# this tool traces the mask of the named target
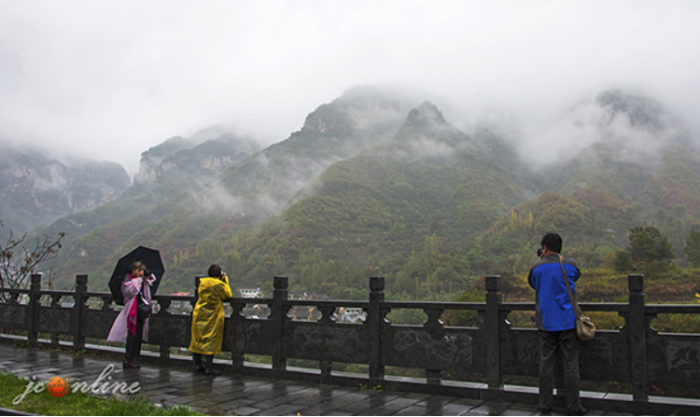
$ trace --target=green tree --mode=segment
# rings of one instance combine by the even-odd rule
[[[695,267],[700,267],[700,232],[696,226],[695,226],[690,229],[685,239],[685,246],[684,250],[686,259],[689,262]]]
[[[628,248],[631,260],[636,263],[640,262],[663,261],[671,260],[674,258],[672,246],[666,236],[662,235],[657,228],[650,226],[644,227],[638,226],[630,229],[630,236],[629,234],[630,245]]]
[[[629,252],[625,250],[617,250],[612,253],[612,266],[614,270],[621,272],[627,272],[635,269],[630,258]]]
[[[659,272],[665,269],[674,258],[673,248],[667,237],[663,235],[657,228],[650,226],[643,227],[639,226],[630,229],[629,239],[631,243],[627,249],[630,259],[635,269],[649,273]]]

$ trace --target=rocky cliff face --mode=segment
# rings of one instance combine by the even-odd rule
[[[65,215],[94,208],[119,196],[131,183],[129,176],[121,165],[113,162],[79,161],[66,165],[55,159],[34,151],[21,151],[10,148],[3,148],[0,152],[0,216],[8,230],[13,230],[16,234],[28,231],[43,223],[49,223]]]
[[[256,142],[248,138],[242,138],[222,127],[216,126],[196,133],[192,138],[174,137],[142,153],[139,170],[134,180],[135,184],[152,184],[162,179],[183,174],[190,176],[203,174],[209,176],[221,172],[235,163],[259,151],[259,147]]]
[[[134,184],[147,184],[155,182],[158,176],[157,169],[165,159],[181,150],[186,149],[191,146],[188,140],[182,137],[178,136],[169,139],[162,143],[143,152],[141,156],[139,170],[134,179]]]

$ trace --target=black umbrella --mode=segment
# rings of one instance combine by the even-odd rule
[[[138,261],[144,264],[148,273],[154,274],[156,278],[151,287],[151,294],[155,294],[164,273],[164,267],[158,250],[140,246],[121,258],[120,258],[109,281],[109,286],[115,303],[119,305],[124,305],[123,296],[121,290],[121,286],[125,276],[130,272],[129,268],[131,264]]]

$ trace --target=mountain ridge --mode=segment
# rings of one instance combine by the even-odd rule
[[[513,144],[517,139],[482,126],[469,136],[447,121],[438,107],[427,101],[394,96],[385,90],[365,87],[347,90],[341,97],[317,107],[287,139],[239,159],[221,172],[192,183],[171,182],[165,175],[150,184],[137,184],[125,194],[134,193],[130,208],[143,204],[145,208],[128,214],[122,209],[116,223],[97,221],[68,247],[55,270],[70,277],[78,270],[91,272],[96,286],[103,285],[117,256],[140,244],[161,248],[171,280],[163,290],[189,289],[191,277],[201,273],[202,265],[218,261],[230,272],[235,285],[263,285],[272,275],[289,274],[294,285],[333,284],[327,291],[362,290],[354,285],[370,274],[382,273],[397,290],[423,291],[420,280],[431,288],[454,289],[468,284],[463,279],[500,268],[522,271],[530,262],[540,234],[553,229],[565,233],[571,253],[581,258],[584,266],[600,266],[606,254],[625,245],[627,229],[638,224],[657,224],[663,232],[672,233],[677,256],[682,256],[682,231],[699,222],[700,168],[698,153],[684,139],[688,137],[655,102],[618,91],[608,92],[585,104],[585,114],[595,116],[585,129],[590,143],[571,158],[536,169],[522,160]],[[81,217],[109,218],[118,209],[109,203]],[[421,278],[420,258],[442,259]],[[178,139],[171,141],[172,149],[160,162],[179,154]],[[579,110],[565,122],[577,127]],[[319,277],[322,272],[337,276],[326,283]],[[644,148],[650,143],[662,144],[663,148]],[[138,187],[153,187],[151,196]],[[653,155],[654,149],[664,149],[663,154]],[[61,221],[52,226],[58,232]],[[76,253],[88,253],[81,260]]]

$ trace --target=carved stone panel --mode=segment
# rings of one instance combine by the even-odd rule
[[[323,326],[311,323],[296,323],[291,326],[290,341],[287,345],[287,356],[291,358],[324,360],[334,362],[367,363],[368,359],[367,353],[368,349],[366,333],[366,329],[362,326],[341,324],[328,326]]]
[[[610,338],[598,334],[593,340],[583,343],[580,348],[580,373],[582,378],[596,380],[613,380],[615,368],[626,364],[615,363],[613,359],[613,351]]]
[[[243,321],[243,331],[234,333],[241,336],[231,342],[235,344],[237,351],[247,353],[266,355],[271,355],[273,338],[281,336],[273,335],[271,320],[248,319]],[[224,337],[226,338],[231,332]],[[227,345],[225,340],[225,345]]]
[[[164,316],[166,317],[154,316],[149,319],[149,343],[180,347],[189,347],[191,335],[191,316],[179,315],[175,316]]]
[[[687,341],[673,340],[668,342],[666,359],[669,378],[682,384],[690,384],[696,386],[700,386],[700,341]]]
[[[115,319],[118,315],[118,313],[113,311],[91,310],[84,310],[85,315],[84,319],[83,336],[95,338],[106,339],[108,336]]]
[[[222,343],[222,351],[231,351],[234,346],[234,334],[235,334],[233,322],[232,318],[225,318],[224,323],[224,333]]]
[[[629,376],[628,361],[623,359],[627,356],[624,349],[618,356],[622,356],[622,361],[613,355],[614,350],[611,343],[618,337],[616,332],[611,332],[610,336],[601,334],[591,341],[581,344],[580,349],[580,371],[582,379],[601,380],[615,380],[616,372],[621,370]],[[503,342],[504,348],[503,367],[504,373],[514,375],[538,376],[539,372],[540,352],[539,346],[540,342],[539,333],[535,330],[509,330]],[[560,365],[558,364],[556,370],[560,373]]]
[[[26,329],[26,319],[27,305],[16,305],[0,304],[0,326],[9,329],[17,329],[21,330]]]
[[[44,307],[41,308],[39,323],[40,332],[68,334],[70,331],[70,327],[71,309]]]
[[[435,339],[427,332],[421,329],[403,329],[394,331],[391,343],[384,351],[385,365],[438,370],[448,369],[459,370],[469,370],[473,361],[473,339],[466,333],[449,332],[439,339]],[[393,346],[393,351],[389,349]]]
[[[517,331],[516,344],[515,352],[517,359],[516,363],[520,365],[524,368],[533,369],[536,371],[535,376],[539,370],[539,334],[536,332]],[[510,368],[506,366],[505,368],[507,372]]]

